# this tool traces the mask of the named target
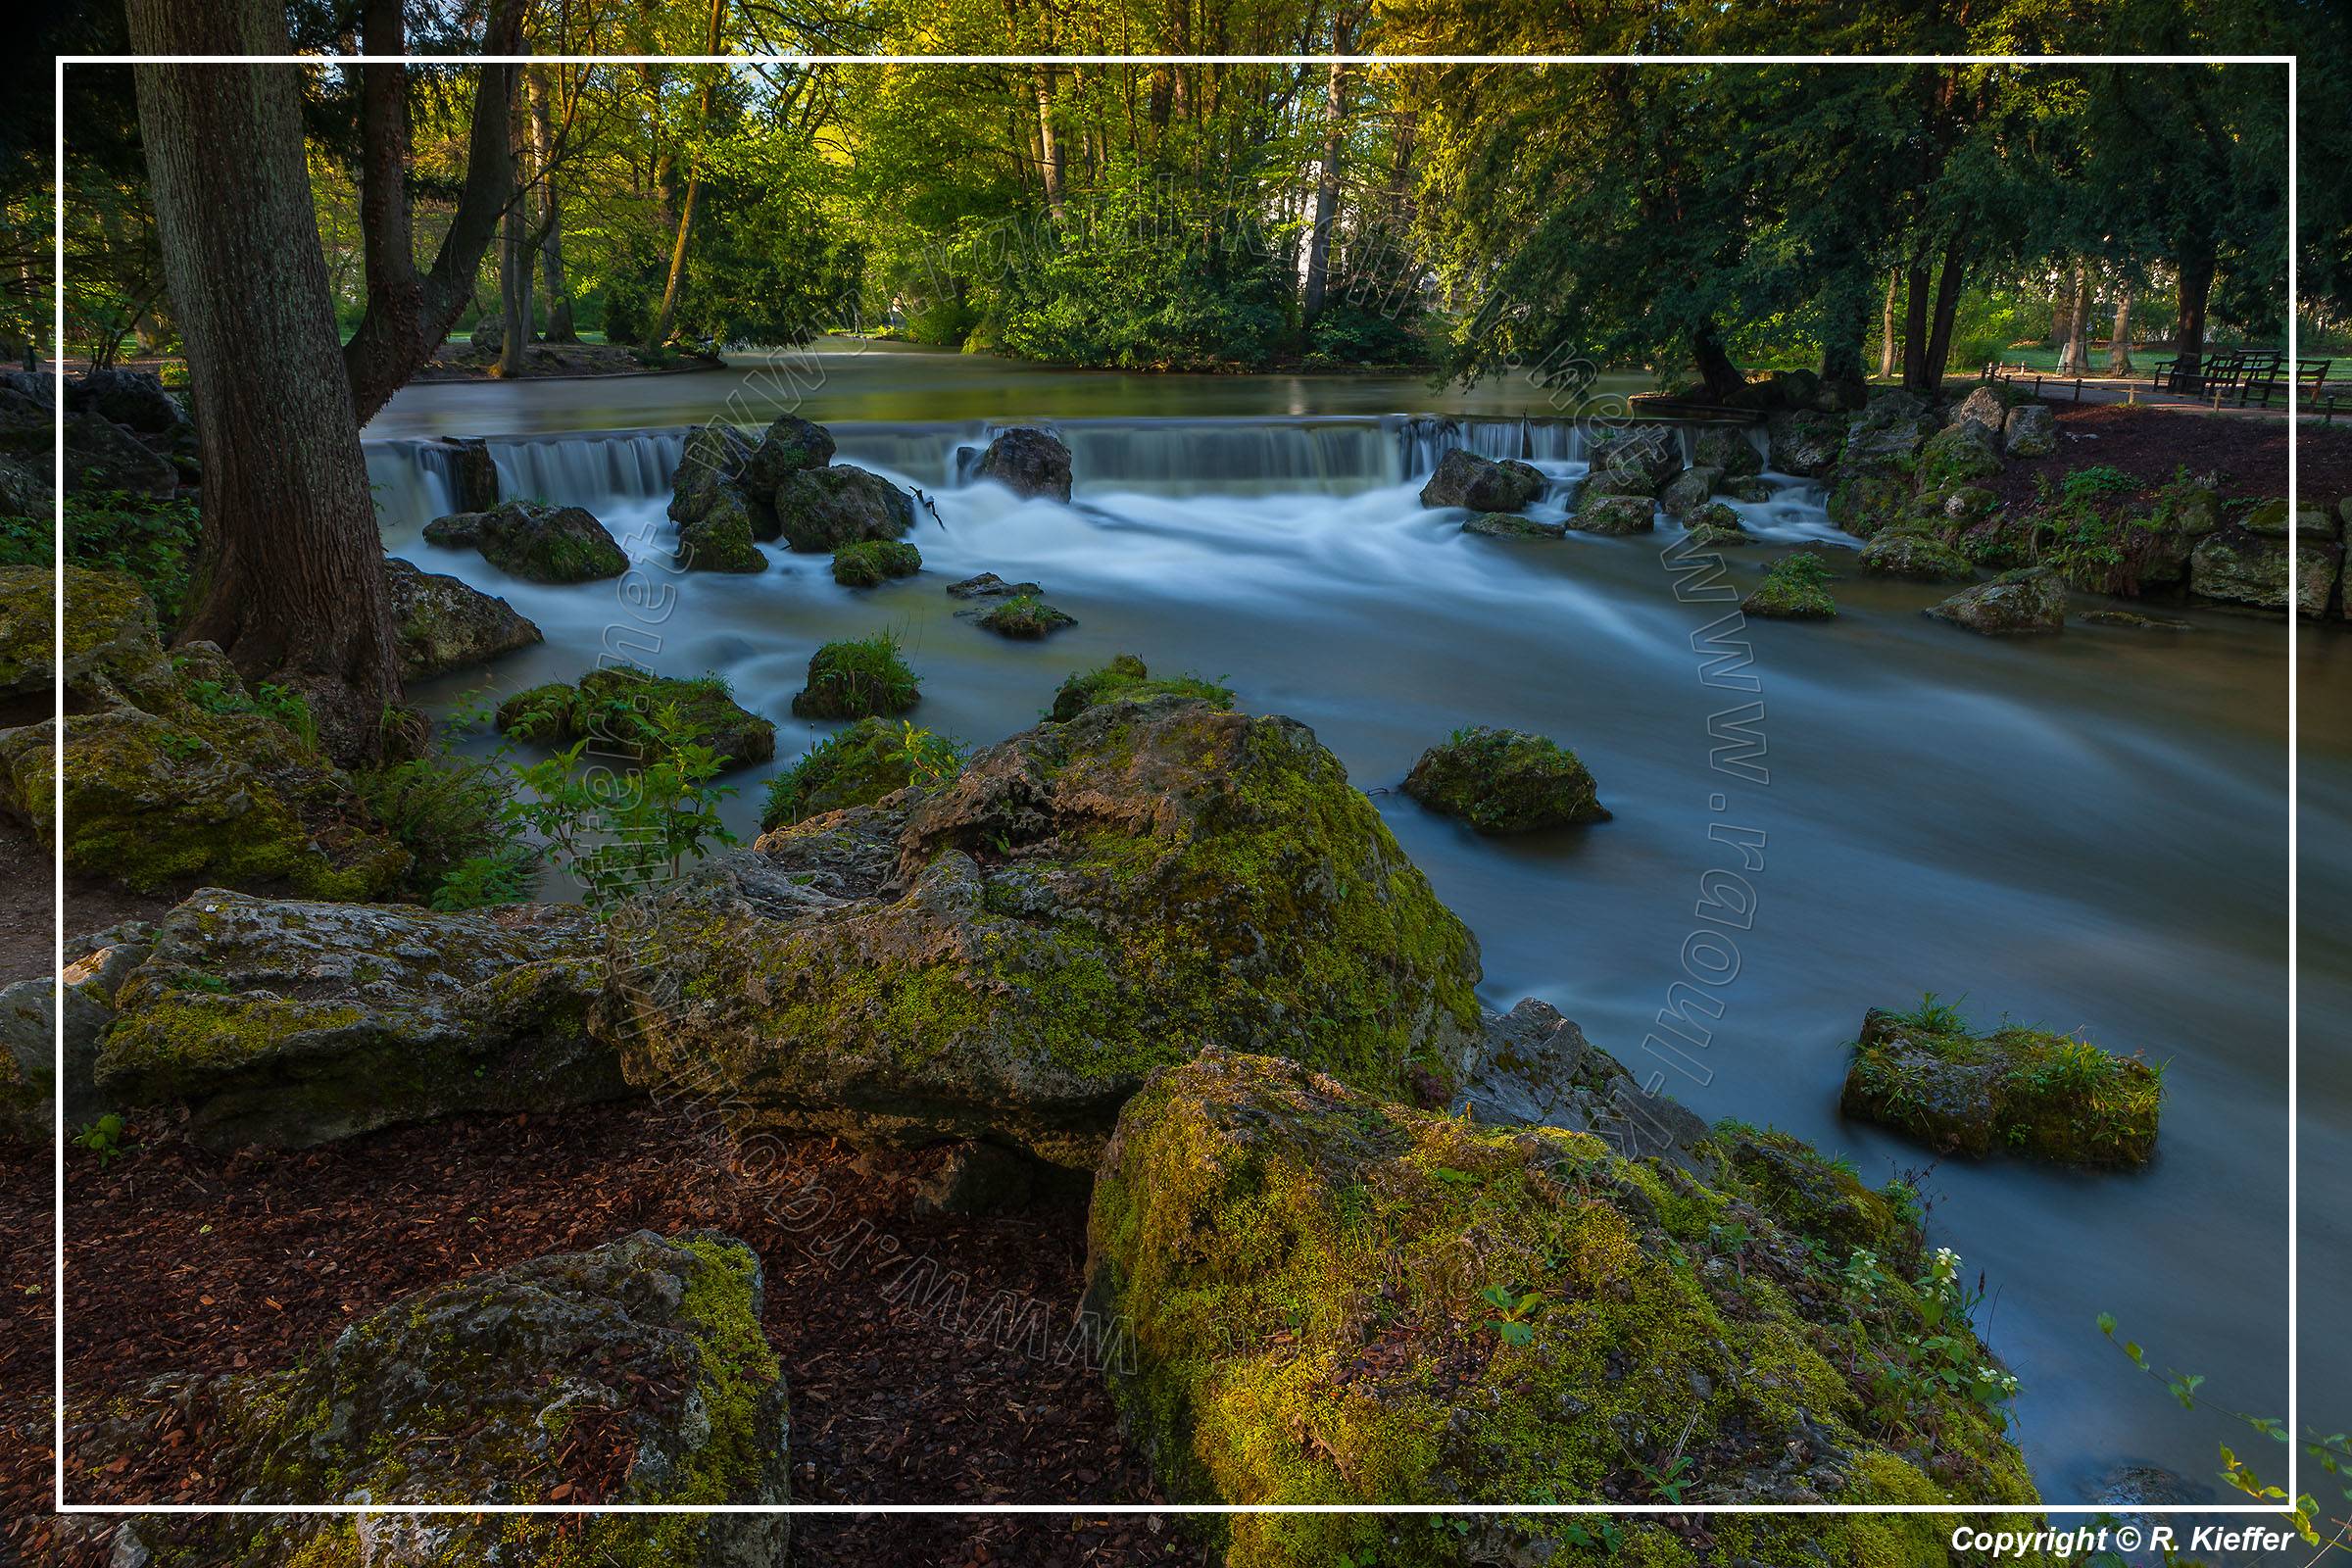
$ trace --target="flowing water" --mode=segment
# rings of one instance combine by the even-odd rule
[[[2217,1440],[2248,1451],[2248,1434],[2209,1407],[2186,1413],[2096,1335],[2094,1314],[2112,1310],[2157,1360],[2207,1375],[2206,1394],[2262,1414],[2286,1410],[2288,632],[2279,622],[2189,609],[2183,636],[2076,626],[2061,637],[2004,643],[1921,617],[1940,589],[1845,577],[1836,623],[1715,625],[1734,606],[1698,597],[1662,557],[1677,535],[1510,543],[1468,536],[1413,494],[1445,445],[1527,458],[1563,480],[1581,471],[1582,443],[1536,395],[1440,396],[1410,381],[1067,375],[960,356],[843,355],[797,410],[834,429],[840,456],[923,492],[920,576],[861,593],[832,583],[825,558],[768,550],[772,569],[755,576],[670,573],[662,514],[685,421],[722,414],[753,423],[781,411],[726,401],[767,371],[551,384],[420,386],[404,391],[368,434],[391,551],[509,598],[549,639],[495,667],[496,691],[576,674],[609,649],[676,675],[714,670],[780,728],[777,763],[736,774],[730,823],[749,835],[765,779],[823,733],[788,711],[817,644],[891,627],[924,680],[920,724],[983,744],[1034,723],[1061,676],[1123,652],[1233,685],[1245,706],[1311,724],[1482,944],[1490,1004],[1540,995],[1702,1113],[1787,1128],[1879,1180],[1927,1163],[1921,1149],[1838,1115],[1846,1050],[1866,1006],[1961,996],[1971,1016],[2067,1028],[2170,1064],[2160,1156],[2139,1174],[2084,1177],[2008,1161],[1934,1167],[1932,1231],[1987,1277],[1986,1335],[2024,1382],[2019,1436],[2051,1502],[2084,1502],[2123,1461],[2169,1467],[2211,1499]],[[2340,1020],[2352,1011],[2352,947],[2340,923],[2316,914],[2302,932],[2304,1416],[2341,1426],[2352,1390],[2344,1339],[2352,1103]],[[1389,792],[1426,745],[1472,721],[1552,734],[1589,762],[1615,820],[1566,833],[1486,840]],[[617,584],[538,587],[417,537],[450,501],[445,435],[489,435],[504,493],[590,507],[646,568]],[[2305,705],[2303,876],[2313,906],[2346,883],[2352,759],[2339,719],[2352,684],[2352,637],[2306,628],[2298,653]],[[992,426],[1051,419],[1075,452],[1075,506],[1024,502],[957,476]],[[1009,644],[956,617],[942,585],[980,570],[1039,581],[1079,625],[1043,644]],[[1771,500],[1737,508],[1766,543],[1730,568],[1742,591],[1783,543],[1847,545],[1805,484],[1781,479]],[[1742,868],[1743,829],[1762,837],[1754,911],[1730,977],[1698,912],[1705,873]],[[1699,972],[1722,1011],[1703,1050],[1645,1051],[1673,984]],[[1764,753],[1740,760],[1709,718],[1753,703]],[[442,708],[482,684],[479,672],[417,693]]]

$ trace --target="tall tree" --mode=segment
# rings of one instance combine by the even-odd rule
[[[545,340],[556,344],[578,341],[564,253],[564,219],[557,143],[546,68],[526,68],[525,76],[532,153],[541,190],[541,226],[543,234],[539,249],[547,316]]]
[[[135,91],[163,254],[197,408],[204,471],[202,562],[181,637],[218,643],[242,672],[301,691],[318,714],[322,742],[347,760],[377,754],[380,713],[401,695],[381,582],[381,547],[359,436],[360,417],[341,353],[305,160],[301,67],[139,64]],[[146,55],[251,55],[288,52],[283,10],[272,0],[130,0],[132,47]]]
[[[1338,221],[1341,193],[1341,162],[1346,142],[1348,102],[1347,68],[1337,57],[1329,64],[1324,106],[1324,137],[1315,190],[1315,205],[1306,259],[1301,305],[1302,319],[1311,323],[1322,311],[1329,273],[1333,231]],[[1345,21],[1336,24],[1333,42],[1336,56],[1348,53],[1351,44]]]
[[[2093,279],[2086,263],[2079,261],[2073,267],[2071,292],[2069,297],[2056,371],[2061,376],[2082,375],[2087,371],[2087,346],[2088,324],[2092,302]]]
[[[686,186],[681,203],[662,299],[648,342],[657,346],[667,341],[673,323],[687,261],[689,242],[704,176],[704,156],[697,150],[689,167]],[[699,120],[696,132],[699,138],[710,136],[715,108],[718,79],[716,69],[706,66],[697,97]],[[708,16],[705,54],[716,55],[722,38],[728,0],[711,0]]]
[[[2133,287],[2127,281],[2122,285],[2114,316],[2105,369],[2110,377],[2129,376],[2134,371],[2131,354],[2132,317],[2133,302]]]

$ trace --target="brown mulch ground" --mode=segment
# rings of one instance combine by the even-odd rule
[[[2057,416],[2061,442],[2054,460],[2011,464],[1989,485],[2011,506],[2033,501],[2037,476],[2093,465],[2108,466],[2143,479],[2151,487],[2167,482],[2184,466],[2192,474],[2219,473],[2223,496],[2284,497],[2286,490],[2288,428],[2283,418],[2213,415],[2190,407],[2110,404],[2079,404],[2045,399]],[[2298,432],[2301,494],[2328,507],[2352,494],[2352,424],[2331,427],[2304,424]]]
[[[54,961],[53,901],[54,857],[39,847],[27,832],[14,823],[0,822],[0,986],[50,972]]]
[[[77,1415],[162,1372],[275,1367],[355,1318],[416,1289],[552,1250],[586,1248],[634,1230],[722,1229],[752,1244],[767,1265],[766,1326],[790,1380],[795,1501],[1154,1501],[1142,1459],[1120,1439],[1100,1371],[1052,1354],[1076,1307],[1084,1256],[1084,1207],[1075,1197],[1001,1217],[916,1216],[910,1199],[935,1154],[862,1154],[825,1141],[799,1141],[758,1174],[733,1168],[722,1136],[685,1113],[637,1104],[565,1114],[561,1120],[477,1119],[390,1132],[313,1152],[206,1153],[167,1130],[131,1129],[132,1150],[104,1169],[78,1150],[70,1167],[69,1406]],[[796,1565],[1020,1563],[1037,1567],[1204,1562],[1200,1547],[1165,1517],[929,1515],[796,1519]],[[0,1178],[0,1220],[40,1217],[40,1234],[11,1258],[12,1348],[0,1354],[0,1409],[40,1405],[49,1375],[46,1298],[15,1290],[46,1273],[47,1166]],[[212,1495],[204,1433],[160,1433],[134,1464],[100,1475],[69,1459],[69,1488],[77,1500],[200,1500]],[[0,1461],[0,1514],[25,1521],[48,1493],[46,1435]],[[966,1278],[961,1313],[925,1305],[901,1278],[920,1263]],[[1050,1328],[1048,1348],[989,1332],[984,1310],[1000,1291]]]

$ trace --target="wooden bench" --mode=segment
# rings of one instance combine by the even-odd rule
[[[2290,383],[2282,357],[2263,369],[2250,371],[2238,387],[2237,403],[2241,408],[2256,403],[2268,408],[2274,401],[2282,401]],[[2310,404],[2319,401],[2333,361],[2307,357],[2295,360],[2291,380],[2299,402]]]

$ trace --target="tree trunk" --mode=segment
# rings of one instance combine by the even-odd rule
[[[1955,234],[1947,243],[1937,286],[1927,355],[1927,384],[1924,396],[1938,397],[1946,370],[1952,334],[1964,274],[1964,241]]]
[[[2207,304],[2217,262],[2209,240],[2182,256],[2179,265],[2178,313],[2175,347],[2177,355],[2187,361],[2201,360],[2206,327]]]
[[[2133,302],[2133,291],[2128,283],[2123,289],[2114,316],[2105,371],[2111,377],[2129,376],[2135,372],[2130,350],[2132,331],[2131,318]]]
[[[1891,381],[1897,365],[1897,312],[1899,288],[1902,276],[1901,270],[1889,270],[1882,317],[1882,335],[1879,379]]]
[[[504,219],[499,272],[501,310],[503,332],[500,357],[493,372],[502,379],[518,378],[527,372],[527,349],[532,335],[533,316],[530,299],[533,264],[526,233],[527,221],[524,203],[520,199],[509,206]]]
[[[1031,68],[1037,114],[1040,162],[1044,191],[1049,209],[1054,220],[1059,221],[1063,215],[1063,184],[1058,143],[1054,122],[1054,78],[1051,67],[1039,62]]]
[[[181,639],[217,642],[245,676],[283,684],[311,702],[323,745],[347,763],[381,755],[381,716],[401,692],[381,576],[382,550],[359,436],[360,420],[341,352],[307,172],[302,112],[302,67],[141,64],[134,69],[138,112],[163,256],[201,423],[203,543]],[[142,55],[289,53],[282,10],[273,0],[133,0],[128,9],[132,47]]]
[[[2087,371],[2087,329],[2091,304],[2092,280],[2086,264],[2077,263],[2074,274],[2074,283],[2056,373],[2062,376],[2082,375]]]
[[[1867,374],[1863,358],[1869,326],[1871,278],[1857,270],[1841,278],[1826,295],[1820,377],[1826,389],[1835,389],[1846,407],[1859,407],[1867,400]]]
[[[1904,317],[1901,349],[1904,389],[1918,395],[1935,396],[1936,383],[1930,373],[1928,358],[1932,272],[1923,260],[1904,269]]]
[[[1717,329],[1712,322],[1700,327],[1693,340],[1693,361],[1711,402],[1727,403],[1746,386],[1745,376],[1725,350]]]
[[[1346,67],[1336,58],[1329,67],[1325,107],[1325,137],[1315,195],[1315,206],[1306,258],[1302,304],[1302,320],[1311,324],[1323,308],[1330,268],[1330,248],[1341,197],[1341,161],[1346,133]],[[1348,46],[1345,27],[1335,24],[1334,54],[1347,54]]]
[[[556,165],[557,153],[545,72],[540,68],[530,68],[525,74],[534,159],[542,185],[542,220],[544,235],[539,249],[548,323],[543,340],[554,344],[578,342],[563,251],[563,216]]]
[[[701,159],[698,154],[690,171],[678,220],[662,300],[648,344],[657,347],[667,341],[670,334],[683,274],[689,239],[701,181]],[[717,55],[728,0],[711,0],[707,31],[706,54]],[[714,105],[714,82],[707,78],[699,94],[700,130],[707,136]]]

